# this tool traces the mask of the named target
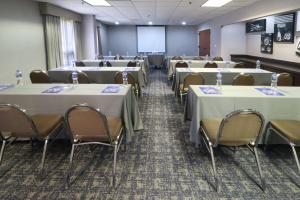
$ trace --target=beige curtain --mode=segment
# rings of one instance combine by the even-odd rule
[[[76,55],[76,59],[78,60],[82,60],[83,58],[82,48],[81,33],[81,23],[79,22],[74,22],[74,27],[75,41]]]
[[[45,38],[46,42],[47,58],[47,63],[48,69],[52,69],[55,68],[62,66],[63,57],[62,52],[61,32],[60,19],[60,18],[55,16],[45,15]]]

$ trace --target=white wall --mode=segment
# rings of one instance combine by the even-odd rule
[[[97,52],[97,43],[96,20],[94,15],[83,15],[82,26],[82,38],[83,58],[86,59],[95,59]]]
[[[245,54],[246,52],[246,42],[245,27],[245,23],[239,23],[235,24],[229,25],[222,27],[221,32],[221,56],[222,56],[224,60],[230,60],[230,55],[233,54]]]
[[[44,42],[44,36],[42,18],[39,12],[38,3],[28,0],[10,0],[8,1],[0,1],[0,72],[0,82],[4,82],[15,83],[15,71],[18,67],[23,70],[24,77],[26,82],[29,82],[29,74],[32,69],[46,69],[45,47]]]
[[[221,30],[222,26],[241,22],[262,17],[269,16],[274,14],[286,12],[300,9],[300,1],[296,0],[264,0],[266,1],[261,1],[253,4],[244,8],[239,9],[199,25],[199,31],[202,30],[211,29],[211,56],[217,56],[221,54]],[[295,60],[294,54],[289,54],[289,56],[284,58],[286,60]],[[293,45],[290,45],[289,48],[295,50]],[[246,49],[250,46],[246,44]],[[249,44],[251,42],[248,37]],[[286,51],[285,45],[283,46]],[[300,40],[297,37],[296,40]],[[254,45],[256,44],[251,44]],[[247,49],[246,52],[247,54]],[[282,52],[285,53],[287,52]]]

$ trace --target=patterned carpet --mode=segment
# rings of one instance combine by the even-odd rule
[[[218,149],[216,153],[216,161],[218,173],[221,178],[222,188],[220,193],[214,192],[211,164],[209,155],[205,149],[197,149],[189,142],[188,133],[189,123],[183,123],[183,108],[175,99],[165,73],[159,70],[154,70],[151,74],[151,81],[145,89],[143,99],[139,102],[145,130],[136,133],[132,143],[128,145],[127,150],[121,149],[119,153],[117,171],[117,186],[113,189],[110,184],[110,180],[112,161],[112,150],[104,147],[98,147],[91,151],[86,147],[79,148],[75,155],[74,168],[71,187],[65,190],[65,177],[68,167],[70,144],[62,141],[55,142],[49,148],[46,160],[46,177],[40,177],[37,168],[41,157],[42,145],[38,143],[33,151],[30,144],[26,142],[18,142],[6,149],[4,160],[0,168],[0,199],[168,199],[263,199],[300,199],[300,181],[290,149],[286,146],[276,146],[265,152],[260,149],[259,153],[267,185],[266,191],[262,192],[258,186],[260,182],[254,158],[248,150],[243,148],[234,153],[226,148]]]

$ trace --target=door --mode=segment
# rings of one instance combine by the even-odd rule
[[[210,56],[210,29],[202,31],[199,32],[199,47],[198,45],[199,51],[199,56],[206,56],[206,55]]]

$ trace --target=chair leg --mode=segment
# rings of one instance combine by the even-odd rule
[[[6,140],[3,139],[1,150],[0,155],[0,165],[1,165],[4,152],[5,144],[6,144]]]
[[[293,144],[290,144],[290,145],[292,149],[293,153],[297,166],[299,174],[300,174],[300,166],[298,158],[297,153]]]
[[[180,92],[180,102],[182,105],[183,101],[183,95],[181,91]]]
[[[45,160],[46,152],[47,151],[48,139],[46,139],[44,145],[42,158],[41,167],[41,172],[43,172]]]
[[[117,153],[117,149],[118,145],[116,143],[114,146],[114,151],[113,166],[113,186],[115,186],[116,182],[116,167]]]
[[[75,146],[76,145],[72,144],[71,155],[70,153],[69,167],[69,171],[67,177],[67,182],[68,186],[70,183],[70,179],[72,171],[72,165],[73,161],[74,151]]]
[[[265,182],[262,172],[260,162],[258,157],[257,148],[258,147],[254,147],[254,152],[257,165],[259,173],[261,180],[261,187],[264,192],[265,189]]]
[[[216,184],[216,191],[219,192],[220,190],[219,178],[216,176],[218,176],[217,174],[214,155],[213,150],[213,148],[211,144],[209,144],[211,158],[213,170],[215,182]]]

